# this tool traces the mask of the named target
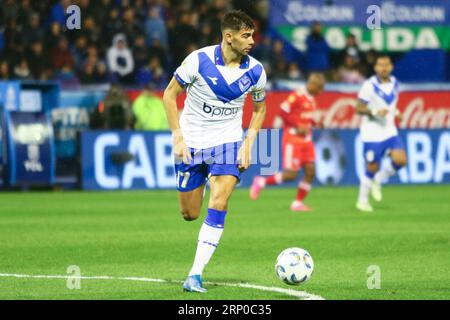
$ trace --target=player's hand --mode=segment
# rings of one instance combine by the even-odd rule
[[[308,134],[308,133],[310,129],[309,127],[303,125],[299,125],[297,128],[297,134],[303,136],[307,134]]]
[[[250,165],[251,159],[251,152],[252,146],[250,142],[246,139],[242,144],[238,152],[237,160],[238,164],[238,168],[240,172],[242,172],[248,169]]]
[[[188,164],[192,161],[192,157],[182,135],[180,134],[174,133],[173,136],[173,153],[176,160],[177,161],[181,161],[186,164]]]
[[[381,118],[384,118],[389,112],[389,110],[387,109],[382,109],[378,110],[375,114],[377,116]]]

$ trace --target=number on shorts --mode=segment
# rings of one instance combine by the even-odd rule
[[[177,183],[179,188],[186,188],[188,182],[190,177],[190,172],[178,172]],[[181,184],[180,185],[180,180],[181,176],[182,178]]]

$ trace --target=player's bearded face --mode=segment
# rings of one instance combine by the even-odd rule
[[[393,69],[392,63],[391,63],[389,59],[379,59],[376,64],[375,67],[375,71],[379,77],[384,78],[388,78],[391,73]]]
[[[242,29],[238,32],[233,33],[233,35],[231,39],[231,48],[236,52],[242,55],[247,55],[250,51],[254,44],[253,35],[254,30],[250,29]]]

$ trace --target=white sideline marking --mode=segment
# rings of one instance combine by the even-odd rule
[[[259,285],[255,285],[243,283],[226,283],[204,282],[205,284],[222,286],[235,287],[248,288],[257,290],[281,293],[290,296],[296,297],[300,299],[307,300],[325,300],[324,298],[318,295],[311,294],[305,291],[300,291],[291,289],[287,289],[276,287],[268,287]],[[80,276],[79,279],[94,280],[114,280],[137,281],[147,282],[168,283],[183,283],[183,281],[177,280],[169,280],[159,279],[140,277],[124,277],[102,276]],[[28,278],[43,279],[63,279],[74,278],[74,276],[68,275],[36,275],[16,274],[0,273],[0,277]]]

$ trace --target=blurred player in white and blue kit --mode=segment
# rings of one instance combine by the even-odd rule
[[[363,144],[364,159],[366,164],[366,168],[365,172],[360,179],[360,187],[358,200],[356,206],[361,211],[368,212],[372,212],[373,208],[369,201],[369,194],[371,194],[375,201],[382,201],[381,184],[387,180],[406,164],[407,158],[404,146],[398,135],[395,120],[400,115],[397,109],[397,105],[399,90],[399,83],[391,74],[393,67],[390,57],[386,55],[380,55],[377,58],[374,68],[376,74],[365,81],[358,95],[358,101],[356,107],[356,111],[363,116],[360,128],[360,133]],[[386,154],[390,157],[390,161],[385,166],[380,169],[381,161]]]
[[[265,116],[265,95],[266,75],[262,64],[248,54],[254,43],[253,39],[254,25],[250,17],[241,11],[232,11],[225,14],[221,26],[222,40],[220,44],[199,49],[189,54],[178,68],[164,93],[164,103],[169,124],[173,137],[173,150],[176,162],[175,167],[181,214],[187,222],[199,218],[206,182],[210,181],[210,196],[208,206],[208,213],[199,233],[196,253],[193,265],[183,286],[183,290],[191,292],[205,292],[202,282],[202,273],[214,253],[222,234],[229,200],[233,190],[240,179],[241,172],[249,167],[251,150],[258,131],[261,127]],[[252,96],[254,107],[248,132],[244,140],[242,126],[243,105],[248,92]],[[180,119],[178,117],[176,98],[185,88],[188,92]]]

